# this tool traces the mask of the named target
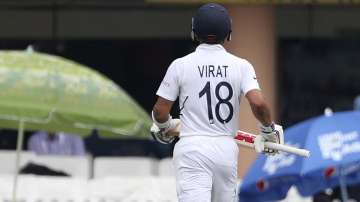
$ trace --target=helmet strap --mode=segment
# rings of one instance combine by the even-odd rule
[[[231,31],[230,31],[227,37],[227,41],[231,41]]]
[[[230,30],[228,34],[227,41],[231,41],[231,35],[232,29],[231,31],[232,23],[232,18],[230,18]]]
[[[194,18],[192,18],[191,21],[191,37],[192,41],[195,41],[194,25]]]

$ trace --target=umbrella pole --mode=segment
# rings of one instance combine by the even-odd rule
[[[20,153],[22,149],[24,134],[24,121],[22,120],[20,120],[18,130],[18,134],[16,152],[16,156],[15,173],[13,183],[12,197],[12,201],[15,202],[16,202],[17,185],[19,172],[20,158]]]
[[[339,181],[340,185],[341,197],[343,202],[347,202],[349,198],[348,199],[348,194],[346,184],[345,177],[342,172],[340,168],[340,172]]]

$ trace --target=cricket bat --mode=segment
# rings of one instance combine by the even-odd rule
[[[310,151],[303,149],[301,149],[287,145],[280,144],[269,142],[265,142],[265,147],[271,149],[278,150],[284,152],[295,154],[304,157],[309,157],[310,155]],[[238,130],[235,137],[234,138],[237,144],[241,146],[249,147],[250,148],[254,148],[254,140],[256,136],[256,135]],[[168,131],[168,134],[172,136],[178,136],[180,132],[181,123],[179,123],[175,129]]]
[[[279,144],[271,142],[265,142],[265,147],[271,149],[278,150],[284,152],[295,154],[304,157],[309,157],[310,155],[310,151],[303,149],[301,149],[294,147],[282,144]],[[256,136],[256,135],[238,130],[236,136],[235,135],[235,140],[237,143],[239,145],[251,148],[254,148],[254,140]]]

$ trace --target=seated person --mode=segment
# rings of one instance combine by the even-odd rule
[[[360,110],[360,95],[358,95],[354,100],[354,110]]]
[[[28,144],[28,150],[35,152],[36,154],[43,155],[47,154],[52,155],[85,155],[85,149],[84,142],[82,138],[78,136],[64,133],[65,132],[49,133],[44,131],[40,131],[35,133],[29,138]]]

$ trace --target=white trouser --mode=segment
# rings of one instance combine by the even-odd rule
[[[234,202],[236,198],[237,161],[238,157],[238,147],[232,137],[228,136],[211,137],[207,136],[190,136],[186,137],[182,137],[176,144],[174,149],[173,160],[175,169],[177,186],[177,193],[179,202]]]

